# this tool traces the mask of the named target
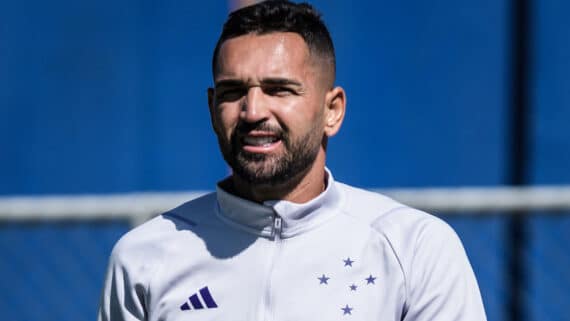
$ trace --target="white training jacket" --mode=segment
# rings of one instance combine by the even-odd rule
[[[300,204],[279,200],[260,204],[236,197],[218,187],[216,192],[186,203],[145,223],[124,235],[115,246],[111,255],[98,316],[99,321],[163,320],[276,321],[356,320],[361,321],[486,320],[478,285],[459,238],[449,226],[438,218],[403,205],[384,196],[335,182],[329,171],[326,191],[307,203]]]

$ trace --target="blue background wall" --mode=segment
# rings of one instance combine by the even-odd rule
[[[166,1],[132,0],[40,1],[36,0],[0,1],[0,195],[106,193],[154,190],[210,190],[228,171],[219,154],[215,138],[210,129],[205,90],[211,85],[210,56],[227,11],[226,1]],[[511,47],[513,3],[505,0],[457,1],[320,1],[313,2],[323,13],[337,47],[338,83],[348,91],[348,115],[340,134],[331,141],[328,165],[338,179],[364,188],[479,185],[486,186],[510,184],[511,142],[512,62],[516,54]],[[61,223],[0,224],[1,309],[9,320],[93,320],[106,262],[112,243],[129,228],[122,222]],[[570,4],[562,0],[533,1],[530,8],[528,83],[529,120],[525,178],[531,184],[570,184],[570,132],[566,127],[570,114],[570,26],[566,17]],[[569,216],[528,218],[528,243],[525,248],[525,310],[528,320],[570,320],[560,304],[570,299],[569,246]],[[508,218],[499,214],[486,217],[474,215],[466,218],[444,217],[462,237],[480,282],[489,320],[508,320],[508,261],[511,250],[508,244]]]

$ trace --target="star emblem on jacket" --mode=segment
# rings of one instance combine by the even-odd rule
[[[328,284],[328,280],[331,278],[325,276],[325,274],[322,274],[322,276],[318,278],[320,282],[320,284]]]
[[[344,269],[345,272],[338,275],[334,275],[330,273],[322,273],[315,278],[318,280],[318,285],[322,287],[341,283],[345,283],[345,292],[340,293],[346,297],[346,305],[339,307],[343,316],[350,316],[358,310],[358,306],[354,304],[355,300],[354,300],[359,294],[359,286],[372,286],[376,285],[377,276],[372,273],[368,273],[368,276],[364,275],[355,278],[353,273],[349,271],[353,269]],[[343,267],[357,267],[357,259],[353,259],[349,255],[346,259],[342,259]],[[331,290],[333,288],[326,287]]]
[[[347,259],[343,260],[344,262],[344,266],[348,266],[352,267],[352,264],[356,261],[351,260],[349,256]]]

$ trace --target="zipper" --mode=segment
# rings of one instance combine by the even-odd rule
[[[275,215],[273,224],[272,235],[272,239],[275,241],[277,241],[281,239],[282,227],[282,218],[277,215]]]
[[[271,235],[272,239],[272,244],[273,249],[269,264],[267,275],[265,292],[263,306],[263,310],[261,321],[267,321],[274,320],[274,313],[271,300],[272,294],[272,277],[273,271],[276,265],[275,262],[279,254],[281,245],[282,235],[282,218],[277,215],[275,215],[273,219],[273,223]]]

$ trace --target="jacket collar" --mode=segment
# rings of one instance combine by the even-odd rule
[[[327,184],[325,190],[315,198],[305,203],[295,203],[283,200],[270,200],[260,204],[236,196],[227,192],[218,185],[216,190],[217,194],[218,216],[226,222],[237,227],[258,235],[270,238],[274,236],[274,222],[277,217],[282,218],[282,228],[281,237],[285,238],[294,236],[314,228],[331,218],[337,213],[343,202],[343,197],[329,170],[325,167]]]

